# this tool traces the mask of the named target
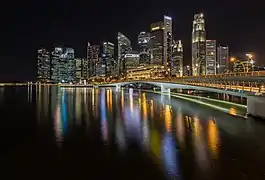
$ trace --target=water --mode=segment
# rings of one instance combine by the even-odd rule
[[[153,94],[137,90],[122,90],[118,92],[114,89],[104,89],[41,87],[29,86],[28,88],[14,87],[0,88],[0,133],[1,151],[0,149],[1,176],[9,178],[28,178],[97,179],[105,178],[126,179],[179,179],[183,180],[196,179],[265,179],[265,140],[265,127],[262,122],[250,119],[237,118],[207,107],[170,97],[166,95]]]

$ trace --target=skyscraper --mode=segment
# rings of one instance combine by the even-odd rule
[[[206,38],[205,23],[204,16],[201,12],[200,14],[195,14],[193,22],[192,39],[192,73],[194,76],[201,75],[205,75],[206,73]]]
[[[92,45],[89,43],[88,42],[87,49],[87,65],[88,63],[87,70],[87,74],[86,78],[93,77],[91,76],[96,76],[97,72],[96,71],[98,65],[99,67],[99,62],[100,46],[98,45]]]
[[[87,59],[85,58],[75,58],[75,80],[76,82],[80,82],[82,80],[87,80],[87,72],[88,66]]]
[[[114,44],[110,42],[103,42],[102,51],[102,64],[106,65],[105,66],[105,75],[110,76],[114,71],[115,62],[114,61]]]
[[[216,74],[216,40],[206,40],[206,73],[207,75],[211,75]]]
[[[37,80],[40,81],[46,81],[46,82],[51,79],[50,74],[51,69],[50,62],[50,52],[49,54],[48,50],[44,49],[40,49],[38,50],[37,65]]]
[[[118,64],[119,74],[125,73],[125,55],[128,54],[132,51],[132,47],[131,42],[126,36],[119,32],[118,33]]]
[[[138,37],[138,43],[140,48],[139,55],[140,60],[140,64],[150,64],[150,59],[149,46],[150,34],[145,32],[140,32],[139,36]]]
[[[69,83],[74,81],[75,79],[75,68],[74,53],[74,49],[70,48],[67,48],[55,47],[53,52],[52,53],[52,80],[56,82],[60,82],[64,83],[65,82]]]
[[[183,46],[181,40],[177,40],[179,41],[173,41],[173,53],[171,65],[171,74],[178,77],[182,77],[183,75]]]
[[[220,67],[218,68],[217,69],[217,73],[225,73],[229,71],[229,50],[228,46],[223,46],[219,45],[217,48],[217,67]]]
[[[160,65],[164,64],[163,63],[163,35],[164,23],[160,21],[161,22],[152,23],[151,26],[151,35],[150,39],[152,55],[151,53],[151,64]]]
[[[168,16],[164,16],[164,21],[163,44],[163,63],[169,70],[170,72],[171,67],[172,51],[172,18]]]

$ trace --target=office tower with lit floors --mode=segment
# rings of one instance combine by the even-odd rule
[[[195,14],[194,16],[192,34],[192,74],[195,76],[201,75],[205,75],[206,73],[206,38],[205,23],[204,16],[201,12],[200,14]]]
[[[171,68],[172,50],[172,18],[168,16],[164,16],[164,22],[163,39],[163,63],[167,68],[169,73],[171,72]]]
[[[216,74],[216,66],[217,68],[216,63],[216,40],[206,40],[206,75],[212,75]]]
[[[86,82],[87,78],[87,72],[88,66],[87,59],[85,58],[75,58],[75,82],[79,83],[84,82]]]
[[[181,40],[176,40],[178,41],[173,41],[173,52],[171,66],[171,74],[172,76],[181,77],[183,76],[183,46]]]
[[[37,81],[46,82],[48,82],[50,80],[51,76],[50,77],[51,73],[50,54],[48,50],[42,48],[38,50],[37,65]]]
[[[114,61],[114,44],[110,42],[103,42],[102,49],[102,57],[101,55],[102,60],[102,64],[106,65],[105,66],[105,75],[108,76],[109,76],[114,73],[115,62]]]
[[[150,64],[150,57],[149,46],[150,34],[145,32],[140,32],[139,36],[138,37],[138,44],[140,48],[140,52],[139,54],[140,60],[140,64],[146,65]]]
[[[163,65],[163,34],[164,25],[162,21],[159,22],[153,23],[151,25],[151,35],[150,39],[151,49],[152,54],[151,55],[151,64],[158,65]]]
[[[52,71],[51,69],[52,75],[52,81],[60,83],[70,83],[74,82],[75,78],[75,66],[74,53],[74,49],[70,48],[67,48],[55,47],[53,52],[52,53]]]
[[[98,45],[92,45],[89,43],[88,42],[87,49],[87,64],[89,65],[85,66],[84,64],[84,68],[87,68],[86,70],[84,69],[84,72],[87,72],[85,78],[89,78],[95,76],[96,76],[97,72],[96,73],[97,68],[99,65],[100,48],[100,46]]]
[[[118,33],[118,38],[117,36],[118,44],[118,63],[119,75],[123,75],[125,72],[125,55],[131,53],[132,51],[132,47],[130,39],[123,34],[119,32]]]
[[[217,72],[218,74],[225,73],[229,71],[229,48],[230,47],[226,46],[219,45],[217,48]]]

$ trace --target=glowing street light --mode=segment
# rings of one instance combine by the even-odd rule
[[[231,57],[230,60],[230,62],[233,62],[237,59],[235,57]]]
[[[246,54],[246,56],[250,59],[254,58],[253,57],[253,55],[251,54]]]

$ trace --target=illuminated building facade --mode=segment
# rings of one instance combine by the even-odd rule
[[[82,58],[75,58],[75,80],[76,82],[80,82],[82,80],[87,80],[87,72],[88,64],[86,59]]]
[[[173,53],[171,65],[171,75],[179,77],[182,77],[183,75],[183,46],[181,40],[176,40],[178,41],[173,41]]]
[[[206,75],[211,75],[216,74],[216,66],[217,68],[216,63],[216,40],[206,40]]]
[[[92,45],[89,43],[88,42],[87,49],[87,64],[89,65],[85,66],[84,67],[84,72],[86,72],[86,74],[84,74],[84,78],[88,78],[91,77],[96,76],[97,72],[97,70],[96,72],[98,66],[100,66],[99,63],[100,50],[100,46],[98,45]]]
[[[125,64],[126,70],[132,69],[133,68],[137,68],[139,65],[140,57],[138,53],[129,53],[131,54],[126,54],[125,57]]]
[[[169,72],[171,70],[171,66],[172,52],[172,18],[168,16],[164,16],[164,21],[163,44],[163,64],[168,67]]]
[[[119,74],[121,74],[125,73],[125,55],[131,53],[132,49],[131,41],[126,36],[119,32],[118,33],[118,64]]]
[[[188,66],[184,66],[183,69],[183,76],[191,76],[192,75],[192,71],[191,66],[187,65]]]
[[[127,70],[126,74],[126,78],[130,80],[136,80],[153,79],[162,79],[164,78],[167,71],[166,72],[166,67],[161,65],[150,65],[148,66],[140,66],[136,68]]]
[[[206,73],[206,38],[205,23],[204,16],[201,12],[200,14],[195,14],[193,22],[192,39],[192,74],[195,76],[201,75],[205,75]]]
[[[102,49],[102,54],[101,59],[102,57],[101,61],[102,59],[102,65],[104,65],[105,69],[105,75],[109,76],[110,75],[114,72],[115,63],[114,60],[114,44],[110,42],[103,42]]]
[[[151,36],[150,40],[151,46],[151,53],[152,51],[151,58],[151,64],[158,65],[162,65],[163,63],[163,33],[164,25],[162,21],[154,23],[151,24]]]
[[[228,46],[223,46],[219,45],[217,48],[217,64],[218,62],[217,66],[220,68],[217,68],[217,73],[225,73],[229,71],[229,50]]]
[[[50,52],[49,54],[48,50],[44,49],[40,49],[38,50],[37,65],[37,80],[40,81],[45,81],[43,82],[50,80],[51,76],[50,77],[51,73],[51,69],[50,58]]]
[[[75,66],[74,53],[74,49],[70,48],[66,48],[56,47],[52,53],[52,79],[54,82],[58,82],[67,83],[74,82],[75,78]]]
[[[138,42],[140,49],[139,58],[140,56],[140,64],[150,64],[150,57],[149,46],[150,34],[145,32],[140,32],[139,36],[138,37]]]

